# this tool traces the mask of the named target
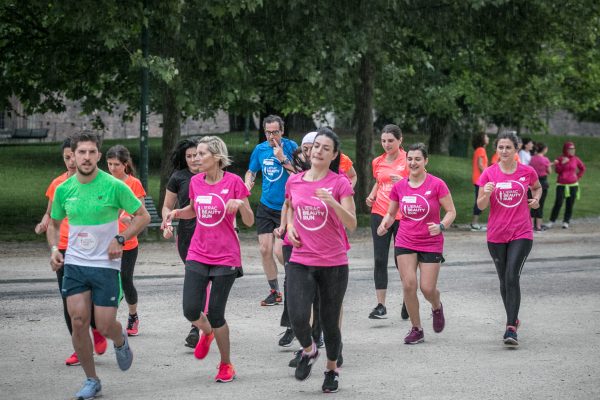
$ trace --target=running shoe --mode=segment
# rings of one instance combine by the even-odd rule
[[[483,232],[487,231],[487,227],[483,225],[475,224],[470,224],[470,231],[475,232]]]
[[[387,311],[386,307],[382,304],[378,302],[378,305],[373,309],[369,315],[369,319],[387,319]]]
[[[409,315],[407,311],[405,303],[403,301],[403,304],[401,312],[401,317],[403,320],[407,320],[409,319]]]
[[[565,222],[563,222],[562,227],[562,229],[568,229],[569,227],[569,223]]]
[[[207,355],[210,349],[211,344],[214,338],[214,331],[207,335],[203,333],[202,334],[195,348],[194,354],[196,358],[200,359],[204,359]]]
[[[294,358],[291,360],[290,361],[288,365],[292,368],[296,368],[302,356],[303,349],[302,348],[295,352],[294,353]]]
[[[80,400],[84,400],[93,399],[97,397],[102,395],[101,392],[101,383],[99,379],[95,378],[87,378],[84,383],[82,387],[75,395],[75,399]]]
[[[438,333],[442,332],[445,326],[445,320],[442,303],[440,303],[440,308],[437,310],[432,310],[433,324],[433,328],[434,332]]]
[[[65,360],[65,364],[68,366],[75,366],[80,365],[80,362],[78,356],[76,352],[75,351],[72,355]]]
[[[505,345],[514,346],[518,346],[518,341],[516,327],[512,326],[508,326],[503,337],[504,343]]]
[[[196,326],[192,325],[192,327],[188,335],[185,340],[185,345],[186,347],[195,348],[198,343],[200,335],[199,334],[199,330]]]
[[[107,348],[107,342],[106,338],[102,335],[100,333],[97,329],[92,329],[94,344],[94,350],[97,355],[101,355],[104,354]]]
[[[322,387],[322,391],[325,393],[334,393],[338,392],[338,386],[339,374],[334,370],[328,370],[330,371],[325,371],[324,375],[325,375],[324,381]]]
[[[125,330],[123,332],[124,343],[120,347],[114,346],[115,352],[116,357],[119,368],[123,371],[128,370],[131,366],[133,359],[133,354],[129,346],[128,341],[128,337]]]
[[[404,340],[406,345],[407,344],[416,344],[424,342],[424,334],[423,330],[418,328],[419,327],[412,327],[408,334],[406,335]]]
[[[232,364],[226,364],[221,362],[217,368],[218,368],[218,373],[215,377],[215,381],[224,383],[227,382],[231,382],[236,377],[236,373],[234,368]]]
[[[272,306],[280,304],[282,301],[282,293],[272,289],[267,297],[262,301],[261,302],[261,306]]]
[[[553,227],[554,223],[553,221],[550,221],[548,222],[542,226],[545,226],[546,228],[547,229],[551,229]]]
[[[293,330],[291,328],[287,328],[286,331],[279,335],[284,335],[280,338],[279,342],[279,346],[284,347],[290,347],[295,337]]]
[[[344,363],[342,352],[343,348],[343,344],[344,343],[340,342],[340,347],[338,357],[336,362],[336,366],[339,368],[343,365],[343,361]]]
[[[130,314],[128,318],[127,331],[128,336],[137,336],[139,333],[139,319],[137,313],[134,315]]]
[[[319,356],[319,350],[313,344],[314,354],[310,355],[303,352],[301,354],[301,358],[299,361],[295,371],[295,378],[301,381],[305,380],[310,376],[313,364],[316,362]]]

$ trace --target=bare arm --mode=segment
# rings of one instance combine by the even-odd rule
[[[492,182],[487,182],[483,187],[479,187],[477,202],[477,207],[481,210],[483,210],[489,206],[490,202],[490,197],[496,185]]]
[[[366,199],[366,203],[368,207],[372,207],[372,205],[375,201],[376,199],[376,195],[378,188],[378,183],[376,182],[373,187]]]
[[[174,209],[177,199],[177,194],[166,189],[165,193],[165,197],[163,205],[161,212],[163,223],[162,221],[161,229],[166,229],[167,225],[166,221],[167,219],[167,215]]]
[[[447,194],[447,195],[439,199],[440,204],[444,209],[446,213],[440,223],[444,225],[445,228],[448,228],[452,224],[456,217],[456,212],[455,208],[451,194]],[[431,236],[437,235],[441,233],[441,229],[439,224],[432,223],[428,223],[428,228]]]
[[[51,249],[50,262],[53,271],[57,271],[63,266],[64,260],[62,253],[59,251],[57,246],[59,242],[60,236],[60,227],[62,220],[57,220],[50,218],[46,235],[48,243]]]
[[[47,231],[50,220],[51,219],[50,214],[52,206],[52,201],[48,199],[48,203],[47,208],[41,220],[41,222],[36,225],[35,229],[35,233],[39,235]]]
[[[254,184],[256,177],[256,173],[250,170],[246,170],[248,171],[246,172],[244,182],[249,191],[251,191],[251,190],[254,185]]]
[[[357,175],[356,171],[353,166],[346,172],[346,174],[350,180],[351,184],[351,187],[354,188],[357,182]]]
[[[539,200],[541,199],[542,193],[542,188],[540,183],[537,179],[534,184],[531,186],[532,198],[528,200],[528,204],[530,208],[535,209],[539,208]]]
[[[485,168],[483,162],[483,157],[479,156],[481,157],[478,157],[477,162],[478,168],[480,172],[484,172],[483,171]]]
[[[394,223],[396,214],[397,214],[399,206],[397,201],[391,200],[390,201],[387,212],[379,226],[377,230],[377,235],[382,236],[386,234],[390,226]]]

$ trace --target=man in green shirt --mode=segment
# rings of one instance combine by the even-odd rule
[[[148,212],[125,183],[98,169],[97,164],[101,157],[100,148],[100,139],[96,134],[84,132],[73,136],[70,140],[78,172],[56,188],[48,232],[48,241],[51,248],[51,266],[54,271],[64,266],[62,294],[67,300],[67,306],[73,326],[72,342],[87,378],[75,398],[90,399],[101,394],[101,384],[96,374],[89,329],[91,309],[93,305],[97,330],[113,341],[119,367],[125,371],[131,366],[133,356],[122,327],[116,319],[117,309],[121,294],[119,279],[120,259],[124,242],[142,231],[151,219]],[[68,216],[69,230],[69,243],[64,258],[58,248],[60,222]],[[118,228],[118,216],[121,209],[135,216],[128,228],[119,235]]]

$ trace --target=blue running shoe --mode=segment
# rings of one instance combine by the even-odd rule
[[[97,397],[97,396],[101,396],[101,383],[99,379],[93,378],[87,378],[84,383],[81,389],[76,393],[75,398],[78,400],[84,400],[93,399]]]
[[[518,341],[516,327],[512,326],[508,326],[506,330],[503,338],[504,342],[505,345],[514,346],[518,346]]]
[[[133,359],[133,354],[129,346],[128,341],[128,337],[125,331],[123,331],[124,342],[122,346],[118,347],[116,345],[114,346],[117,362],[119,367],[123,372],[129,369],[132,363]]]

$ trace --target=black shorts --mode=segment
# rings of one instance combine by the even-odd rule
[[[408,254],[412,254],[417,253],[417,259],[419,263],[442,263],[446,261],[441,253],[431,252],[423,252],[401,247],[395,247],[395,256],[403,255]]]
[[[261,203],[259,203],[256,213],[255,220],[258,235],[268,233],[272,234],[275,229],[280,226],[281,218],[281,211],[272,209],[268,207]]]

